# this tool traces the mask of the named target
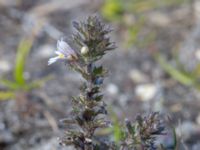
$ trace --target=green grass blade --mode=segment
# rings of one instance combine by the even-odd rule
[[[11,91],[0,91],[0,101],[8,100],[11,99],[15,98],[15,92]]]
[[[17,51],[16,57],[16,61],[14,73],[14,78],[16,82],[20,85],[24,85],[25,84],[25,80],[23,74],[24,74],[24,70],[27,57],[30,51],[32,44],[32,40],[30,39],[22,39],[20,43],[19,44]]]
[[[112,123],[113,127],[112,125],[112,130],[114,138],[114,140],[118,146],[119,142],[123,139],[124,132],[123,134],[122,126],[121,126],[117,116],[113,110],[111,109],[113,108],[109,108],[111,116],[112,121],[113,125]]]
[[[118,120],[115,118],[113,124],[113,125],[114,139],[116,143],[119,143],[122,138],[122,133],[120,125]]]
[[[173,130],[173,134],[174,144],[174,148],[173,146],[174,149],[172,150],[176,150],[177,148],[177,137],[175,128],[173,126],[172,130],[173,128],[172,132]]]
[[[15,90],[19,89],[20,85],[15,82],[8,80],[4,79],[0,79],[0,84],[4,86],[10,90]]]
[[[43,86],[45,83],[53,78],[52,76],[47,76],[45,77],[44,77],[41,79],[33,81],[32,82],[27,84],[28,85],[25,85],[24,89],[27,90],[29,90]]]
[[[158,56],[157,54],[156,59],[162,68],[173,78],[182,84],[189,86],[193,85],[194,83],[194,79],[188,75],[181,71],[171,65],[165,60],[163,56],[159,55]]]

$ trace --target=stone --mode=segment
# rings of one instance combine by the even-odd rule
[[[7,130],[1,130],[0,133],[0,143],[5,144],[9,144],[13,142],[14,140],[14,138],[11,132]]]
[[[118,86],[112,83],[110,84],[106,87],[106,91],[110,94],[113,95],[117,95],[119,91],[118,87],[116,87]]]
[[[187,139],[191,138],[192,135],[196,133],[200,132],[200,129],[197,125],[190,121],[186,121],[180,124],[180,125],[176,127],[176,131],[177,135],[181,136],[183,139],[183,140],[187,140]]]
[[[149,22],[157,26],[164,27],[168,26],[171,22],[170,17],[167,15],[163,13],[159,12],[152,12],[151,14],[150,12],[148,19],[149,17]]]
[[[0,60],[0,74],[3,73],[5,73],[11,70],[11,68],[12,68],[10,63],[8,61],[1,59]]]
[[[37,55],[36,53],[37,57],[39,56],[39,58],[49,58],[53,55],[56,48],[52,46],[48,45],[42,45],[44,46],[40,46],[37,51]]]
[[[140,70],[134,69],[132,69],[129,73],[129,78],[135,83],[141,83],[147,81],[147,76],[143,74]]]
[[[150,84],[141,84],[137,86],[136,85],[135,92],[136,96],[140,98],[141,101],[148,101],[152,99],[156,94],[156,93],[158,90],[156,86],[157,85],[152,84],[148,83]]]

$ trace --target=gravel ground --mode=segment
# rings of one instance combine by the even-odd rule
[[[59,120],[69,114],[70,110],[70,97],[75,95],[79,92],[78,89],[81,79],[79,75],[71,71],[64,65],[57,63],[51,66],[47,66],[47,59],[51,56],[56,46],[56,41],[63,33],[67,35],[71,34],[71,21],[86,18],[87,15],[96,13],[97,3],[92,3],[88,7],[88,1],[83,2],[79,0],[67,4],[69,5],[65,8],[51,12],[46,19],[47,24],[39,33],[35,41],[26,65],[26,75],[29,80],[34,80],[49,75],[53,76],[52,80],[47,81],[45,85],[28,93],[23,93],[19,92],[16,99],[0,102],[0,149],[7,150],[50,150],[59,150],[66,149],[58,144],[57,137],[62,136],[63,127],[59,124]],[[196,150],[200,149],[200,115],[199,111],[200,107],[200,98],[199,91],[193,88],[183,86],[168,76],[154,59],[151,48],[146,48],[139,50],[134,46],[128,49],[123,47],[122,38],[119,37],[120,30],[116,23],[112,25],[115,31],[111,36],[116,43],[118,48],[104,57],[101,63],[109,69],[109,76],[106,78],[103,90],[105,94],[104,98],[109,107],[112,106],[113,111],[118,115],[122,122],[126,117],[133,121],[137,113],[147,113],[151,111],[160,111],[163,116],[170,116],[173,125],[182,136],[185,144],[192,150]],[[22,28],[23,20],[19,16],[27,12],[33,12],[33,8],[46,2],[46,0],[41,1],[28,1],[23,3],[23,5],[16,4],[10,1],[0,7],[0,22],[1,26],[0,35],[1,40],[0,45],[0,76],[4,76],[8,78],[12,78],[12,72],[17,45],[26,32]],[[191,28],[196,26],[187,23],[187,21],[183,19],[178,22],[177,20],[173,21],[162,31],[163,28],[158,28],[159,36],[153,44],[154,50],[158,49],[168,56],[170,56],[170,50],[174,44],[179,43],[183,40],[183,47],[187,40],[186,35],[191,33]],[[0,85],[0,91],[6,89]],[[176,12],[169,12],[169,16]],[[49,32],[45,31],[49,28]]]

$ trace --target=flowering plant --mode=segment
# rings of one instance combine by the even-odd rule
[[[62,40],[64,39],[62,39],[58,41],[57,44],[57,51],[56,49],[55,54],[57,54],[57,56],[49,59],[48,64],[49,65],[53,64],[54,63],[58,60],[60,59],[61,60],[65,60],[72,61],[77,59],[77,56],[74,50],[64,41]]]
[[[115,49],[115,44],[109,40],[108,34],[111,30],[106,26],[100,22],[100,20],[96,17],[89,17],[86,22],[74,22],[73,25],[77,32],[72,36],[73,41],[77,46],[76,50],[72,48],[69,44],[62,39],[57,42],[57,49],[54,53],[58,56],[49,59],[48,64],[50,65],[58,60],[63,60],[74,70],[80,73],[84,79],[84,80],[80,88],[81,92],[78,96],[72,98],[72,117],[68,117],[60,121],[69,127],[64,136],[60,142],[65,145],[73,145],[76,149],[81,150],[108,150],[110,149],[117,150],[115,149],[134,148],[127,142],[130,137],[131,139],[131,145],[138,144],[142,145],[142,147],[154,148],[153,144],[155,137],[150,135],[157,135],[162,133],[163,129],[158,120],[157,122],[157,113],[151,115],[145,118],[140,117],[140,119],[138,119],[136,124],[132,124],[128,121],[126,121],[127,130],[123,132],[126,137],[122,141],[122,145],[113,144],[113,142],[100,140],[95,136],[95,132],[97,129],[107,127],[111,125],[110,121],[106,120],[107,111],[105,102],[103,100],[103,95],[101,92],[101,85],[103,84],[103,80],[107,72],[102,65],[97,65],[97,61],[103,57],[106,53],[108,51]]]

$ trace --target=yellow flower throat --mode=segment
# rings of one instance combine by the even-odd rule
[[[65,55],[63,54],[59,54],[58,56],[59,58],[64,59],[65,57]]]

